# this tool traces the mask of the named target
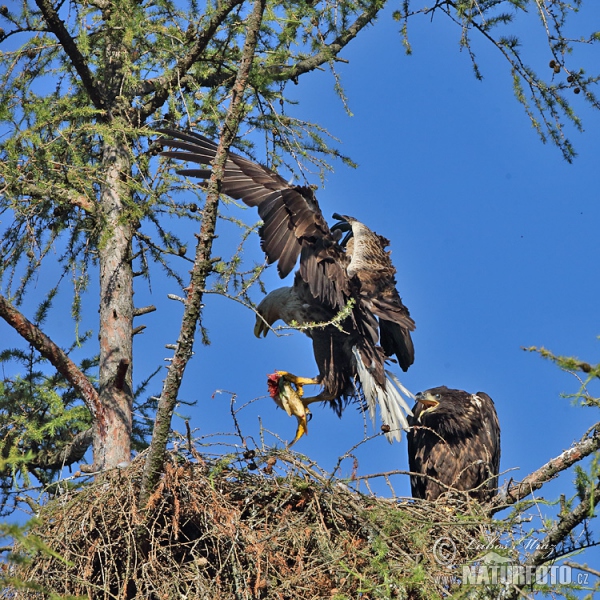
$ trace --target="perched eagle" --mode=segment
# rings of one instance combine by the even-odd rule
[[[395,269],[385,248],[389,242],[352,217],[333,214],[339,222],[330,228],[324,218],[311,187],[293,185],[271,170],[233,153],[228,154],[221,188],[222,193],[257,208],[263,223],[258,232],[269,264],[277,262],[279,276],[284,279],[301,259],[292,286],[279,288],[269,293],[259,305],[254,333],[258,337],[266,335],[274,322],[282,320],[289,325],[322,324],[302,329],[311,338],[319,375],[313,378],[297,377],[283,370],[269,376],[269,390],[274,400],[299,422],[295,442],[306,430],[307,405],[316,401],[328,401],[339,417],[349,399],[366,400],[371,418],[375,420],[375,406],[379,406],[383,423],[389,427],[388,440],[400,439],[400,430],[408,427],[406,415],[411,412],[402,395],[413,397],[385,367],[386,359],[395,355],[404,372],[414,362],[414,350],[410,333],[416,327],[396,289]],[[163,134],[171,137],[160,139],[158,143],[177,150],[161,152],[164,156],[210,166],[218,148],[210,139],[196,133],[162,129]],[[179,169],[177,173],[208,180],[210,168]],[[316,397],[303,397],[302,385],[319,384],[323,389]],[[346,316],[339,322],[341,313]]]
[[[411,428],[407,435],[410,471],[428,476],[411,475],[412,497],[435,501],[440,495],[453,490],[468,491],[470,496],[482,501],[488,500],[497,493],[500,453],[500,428],[494,404],[490,397],[481,391],[474,394],[441,386],[417,394],[413,414],[409,421]]]

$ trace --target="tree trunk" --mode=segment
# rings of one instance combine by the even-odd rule
[[[127,149],[112,140],[104,146],[103,159],[106,169],[105,181],[100,192],[100,202],[103,221],[103,236],[99,248],[100,278],[100,334],[99,393],[102,415],[97,416],[94,426],[94,465],[97,470],[109,468],[130,460],[130,446],[132,422],[132,333],[133,311],[133,277],[131,259],[132,225],[123,219],[127,209],[123,201],[129,193],[122,181],[122,174],[129,172],[129,160]]]

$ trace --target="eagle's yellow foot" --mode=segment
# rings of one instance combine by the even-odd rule
[[[310,404],[316,402],[326,402],[334,400],[336,397],[323,391],[319,394],[315,396],[309,397],[302,397],[302,401],[303,405],[307,407]]]
[[[298,393],[301,398],[303,394],[303,385],[320,385],[320,380],[316,377],[314,378],[300,377],[285,371],[276,371],[276,374],[282,378],[295,385]]]
[[[290,447],[298,441],[303,435],[307,434],[307,416],[311,413],[306,405],[308,403],[302,398],[304,391],[302,386],[316,384],[320,382],[315,378],[311,378],[299,377],[284,371],[276,371],[274,374],[268,375],[268,386],[270,395],[279,407],[284,409],[289,416],[295,416],[299,422],[294,440],[287,446]]]

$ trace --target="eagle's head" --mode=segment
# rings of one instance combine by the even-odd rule
[[[493,400],[484,392],[471,393],[442,386],[427,390],[416,395],[416,404],[413,410],[414,417],[410,421],[411,429],[408,435],[409,464],[415,475],[410,475],[413,497],[434,500],[451,490],[466,491],[473,497],[485,502],[496,493],[500,458],[500,429]]]
[[[418,393],[415,398],[417,403],[413,409],[414,419],[418,424],[428,427],[437,432],[450,435],[463,435],[470,430],[479,428],[481,420],[481,401],[477,395],[458,390],[450,389],[445,386],[441,386]]]

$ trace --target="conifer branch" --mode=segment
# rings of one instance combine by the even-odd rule
[[[80,432],[67,444],[59,450],[51,453],[46,451],[39,453],[29,465],[30,468],[51,469],[59,469],[73,464],[82,460],[86,452],[92,443],[93,439],[93,428],[88,429]]]
[[[538,567],[546,563],[557,559],[555,551],[556,546],[568,538],[568,537],[575,528],[587,519],[593,516],[594,508],[596,501],[600,492],[600,483],[592,488],[588,489],[581,501],[573,510],[566,511],[560,515],[558,520],[550,527],[546,531],[545,537],[540,540],[535,551],[529,556],[524,565],[530,567]],[[522,596],[522,591],[521,586],[514,585],[505,598],[505,600],[515,600]]]
[[[36,4],[42,13],[50,31],[54,33],[67,54],[73,66],[76,70],[89,96],[95,107],[100,110],[104,108],[104,100],[100,92],[84,57],[66,28],[64,23],[61,19],[49,0],[36,0]]]
[[[552,549],[552,555],[555,554],[554,550],[559,543],[563,542],[575,528],[588,518],[592,517],[594,512],[594,507],[600,491],[600,484],[587,489],[584,496],[578,505],[574,509],[566,511],[560,515],[558,520],[548,529],[545,537],[541,540],[536,549],[527,560],[526,564],[532,566],[539,566],[548,561],[549,549]]]
[[[213,15],[204,29],[196,35],[194,44],[188,53],[180,58],[170,73],[147,82],[145,93],[155,92],[151,100],[146,103],[140,111],[140,122],[142,122],[156,110],[162,106],[167,99],[173,87],[183,84],[185,87],[186,77],[189,70],[207,48],[217,30],[234,8],[242,4],[245,0],[228,0],[218,5],[217,11]]]
[[[98,394],[89,380],[63,350],[59,347],[33,323],[32,323],[4,297],[0,294],[0,316],[43,356],[53,365],[60,374],[64,376],[79,394],[90,412],[94,418],[100,418],[103,413],[100,404]]]
[[[520,501],[542,487],[545,483],[551,480],[559,473],[565,470],[600,448],[600,423],[596,423],[581,440],[558,456],[553,458],[520,482],[509,484],[508,488],[505,493],[501,493],[493,498],[490,504],[490,514],[493,514]]]
[[[43,186],[28,182],[19,182],[21,191],[23,196],[28,196],[32,198],[44,200],[49,198],[52,194],[52,199],[59,202],[64,202],[81,209],[89,214],[93,214],[96,208],[94,201],[82,194],[77,193],[72,190],[66,191],[54,189],[50,190],[47,186]]]
[[[345,29],[330,43],[326,45],[318,52],[312,56],[299,62],[288,69],[282,69],[280,73],[273,76],[273,79],[278,81],[289,80],[295,81],[298,77],[336,59],[337,54],[357,36],[360,31],[370,24],[373,19],[375,19],[379,11],[383,8],[384,4],[378,0],[372,0],[368,7],[357,18],[352,25]]]

